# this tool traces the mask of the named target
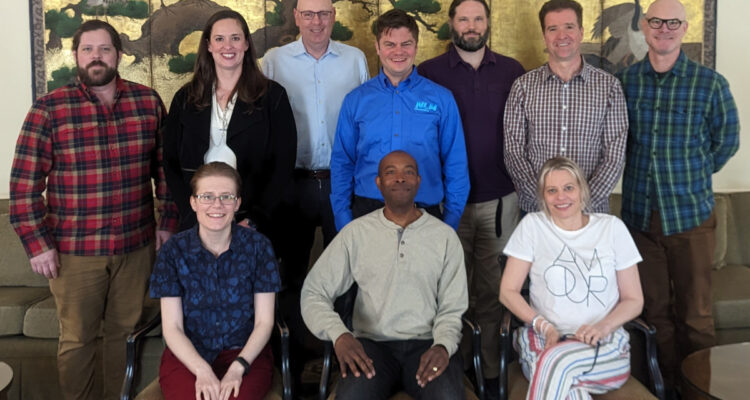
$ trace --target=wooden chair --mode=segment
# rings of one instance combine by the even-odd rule
[[[643,347],[645,351],[645,357],[648,375],[649,390],[631,375],[624,385],[617,390],[600,395],[592,395],[595,400],[616,400],[665,399],[665,390],[662,376],[658,365],[655,336],[656,332],[654,327],[646,324],[642,319],[638,318],[625,324],[625,327],[631,335],[631,352],[638,348]],[[512,361],[517,357],[512,345],[513,328],[521,325],[508,309],[504,309],[500,335],[501,336],[500,381],[499,391],[501,400],[509,400],[524,399],[528,390],[528,382],[521,371],[519,363]],[[645,346],[632,346],[635,332],[642,334]]]
[[[132,333],[127,340],[127,349],[126,372],[119,400],[164,400],[157,377],[133,399],[133,394],[136,369],[139,364],[139,345],[146,336],[150,332],[161,324],[161,314],[157,313],[145,326]],[[280,361],[281,373],[275,370],[271,388],[264,400],[274,400],[279,399],[292,400],[292,381],[289,363],[289,331],[283,319],[276,315],[276,331],[280,343],[281,357]]]
[[[464,317],[462,319],[464,325],[471,333],[472,359],[472,365],[474,372],[474,376],[477,383],[475,387],[465,375],[464,380],[468,400],[476,399],[485,400],[485,391],[484,382],[481,365],[481,327]],[[323,362],[318,394],[319,400],[332,400],[335,396],[335,386],[328,383],[332,382],[331,376],[333,355],[334,353],[332,341],[324,341],[323,345],[324,347]],[[335,304],[335,308],[339,313],[346,326],[351,330],[352,328],[352,316],[354,304],[358,288],[356,282],[349,291],[337,299]],[[408,400],[412,398],[409,395],[402,391],[392,396],[389,400]]]

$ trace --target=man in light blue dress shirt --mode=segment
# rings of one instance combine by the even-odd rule
[[[374,183],[380,158],[395,150],[403,150],[415,157],[421,174],[422,180],[416,203],[454,228],[458,226],[469,192],[469,181],[467,159],[462,124],[456,103],[450,91],[419,75],[413,63],[417,52],[418,30],[415,19],[401,10],[395,9],[382,14],[375,23],[376,47],[382,66],[380,73],[347,95],[341,107],[331,160],[331,200],[337,229],[341,229],[354,218],[382,207],[383,197]]]
[[[369,79],[369,75],[365,55],[361,50],[330,39],[335,19],[335,11],[330,0],[299,0],[294,12],[296,23],[300,30],[300,38],[296,41],[269,51],[262,60],[262,68],[267,77],[276,81],[285,87],[291,103],[298,132],[294,193],[288,199],[292,206],[290,219],[295,229],[284,234],[298,236],[287,241],[292,247],[291,252],[304,260],[298,284],[300,289],[304,276],[316,226],[321,226],[325,244],[329,243],[336,232],[330,205],[330,160],[339,111],[345,95]]]
[[[330,159],[339,111],[345,95],[369,79],[369,74],[364,53],[356,48],[330,39],[336,14],[331,0],[299,0],[294,11],[295,21],[300,31],[300,39],[284,46],[272,49],[263,57],[262,68],[267,77],[280,83],[287,91],[297,127],[297,152],[293,187],[291,187],[280,210],[278,232],[282,239],[275,250],[282,260],[281,265],[282,281],[285,288],[280,295],[280,306],[287,316],[296,344],[301,344],[306,329],[299,314],[299,295],[308,267],[310,252],[313,244],[315,229],[321,227],[325,246],[331,241],[336,233],[330,202]],[[293,366],[297,373],[301,368],[300,362]]]

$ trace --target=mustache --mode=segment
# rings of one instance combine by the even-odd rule
[[[106,68],[108,67],[107,64],[100,60],[93,60],[95,61],[91,61],[87,66],[86,64],[86,69],[88,69],[95,66],[100,66]]]
[[[481,36],[481,34],[479,32],[472,30],[468,31],[467,31],[461,34],[461,36],[464,36],[469,34],[473,34]]]

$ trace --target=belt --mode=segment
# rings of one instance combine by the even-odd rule
[[[322,179],[330,179],[330,170],[327,169],[323,170],[314,170],[298,169],[294,169],[294,176],[298,178]]]

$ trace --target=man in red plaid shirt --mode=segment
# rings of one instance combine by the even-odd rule
[[[72,39],[78,72],[77,80],[36,100],[25,120],[17,142],[10,183],[10,219],[29,256],[32,270],[50,279],[50,289],[55,299],[60,325],[58,356],[59,379],[64,399],[116,399],[123,379],[125,362],[125,340],[139,320],[156,249],[177,229],[177,211],[168,194],[161,165],[159,129],[165,116],[164,105],[155,90],[120,78],[116,70],[123,51],[119,37],[112,25],[94,19],[81,25]],[[94,381],[96,338],[103,327],[104,393],[94,393]],[[152,178],[160,201],[161,220],[157,228],[154,216]]]

